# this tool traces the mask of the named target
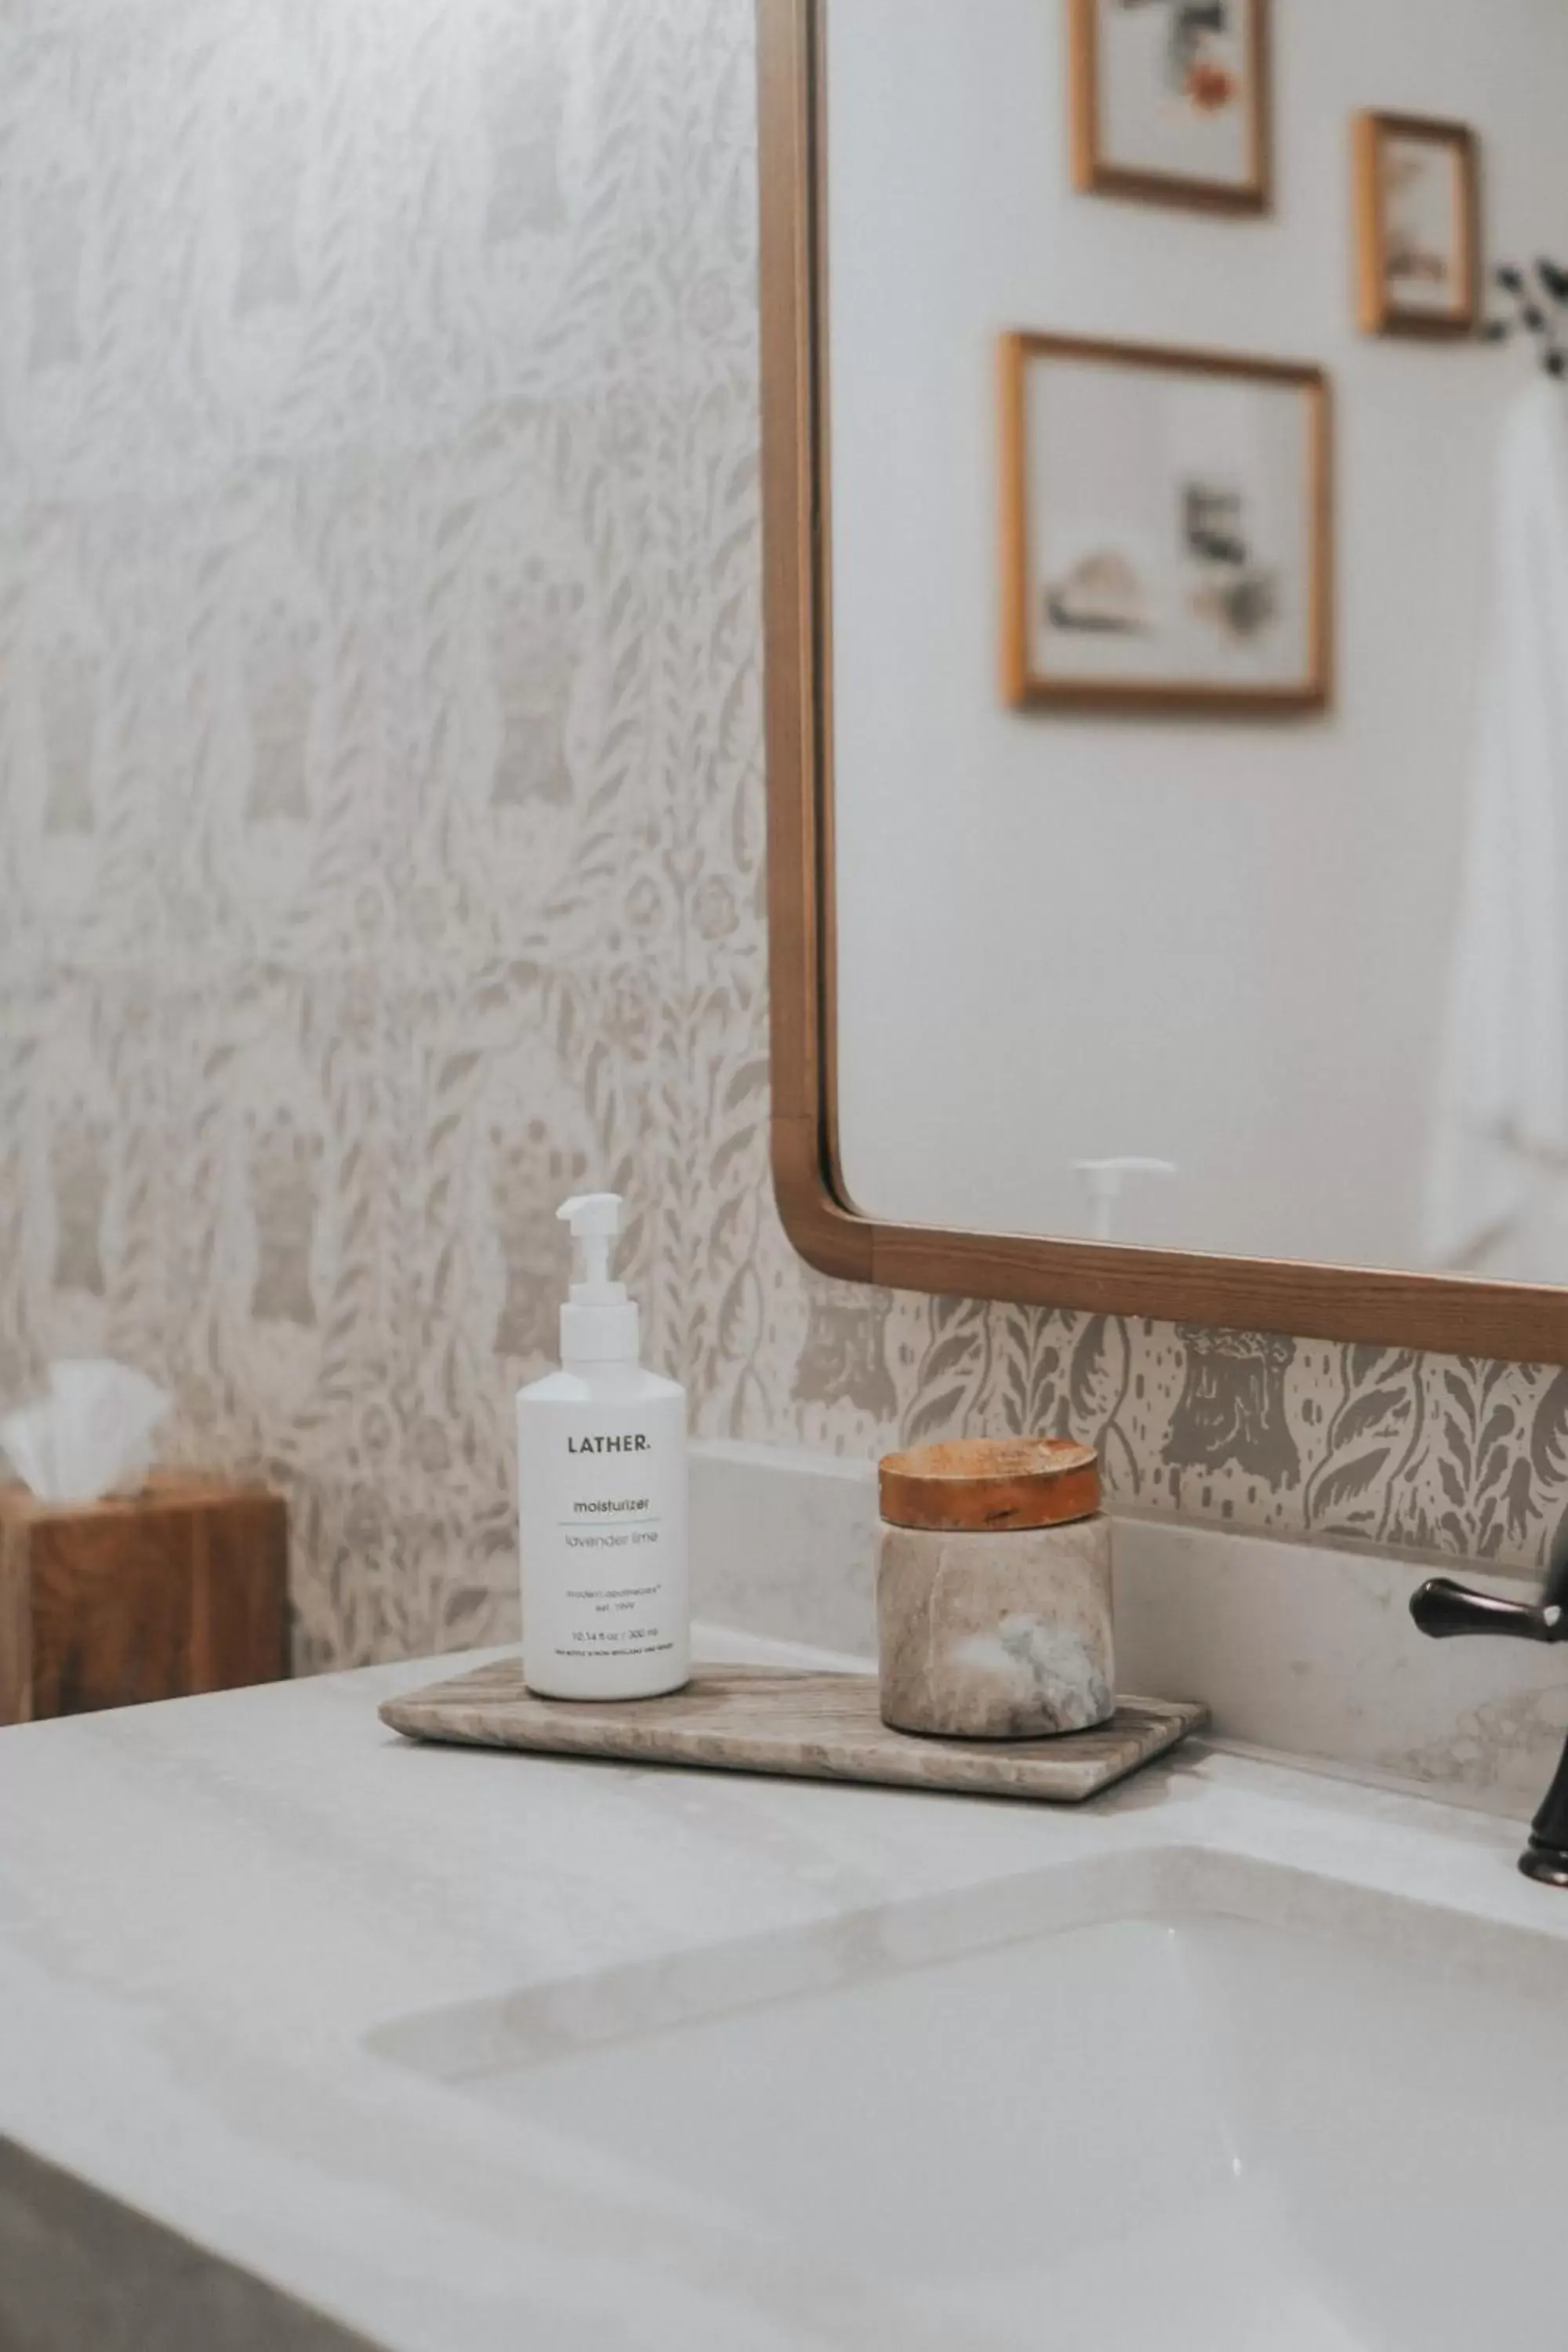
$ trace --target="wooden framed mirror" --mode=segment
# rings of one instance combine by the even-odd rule
[[[1568,1361],[1568,1288],[1552,1282],[1392,1264],[1356,1265],[1283,1253],[1161,1245],[1078,1233],[989,1231],[871,1212],[858,1203],[843,1159],[839,982],[843,904],[836,843],[841,815],[836,762],[833,352],[829,347],[831,23],[853,0],[758,0],[761,124],[763,516],[772,998],[773,1159],[777,1200],[793,1243],[814,1266],[831,1276],[880,1286],[1533,1361]],[[1349,189],[1349,160],[1339,116],[1324,121],[1316,169],[1325,190]],[[1083,334],[1092,324],[1073,317],[996,315],[995,336]],[[1050,716],[1014,713],[1042,775],[1050,772]],[[1184,235],[1258,234],[1254,227],[1174,215]],[[1280,739],[1254,723],[1249,755],[1265,770]],[[1469,347],[1454,355],[1462,368],[1525,365]],[[1057,1034],[1076,1018],[1069,992],[1053,1018]],[[1067,200],[1103,205],[1104,197],[1070,194],[1070,166],[1061,162]],[[889,82],[902,71],[898,45],[883,51]],[[934,1118],[944,1116],[942,1073],[933,1070]],[[1276,76],[1293,70],[1288,47],[1276,42]],[[1320,1110],[1326,1123],[1342,1115],[1329,1087]],[[1055,23],[1055,1],[1035,0],[1034,16]],[[1050,1035],[1037,1081],[1048,1094]],[[1340,291],[1353,311],[1349,254]],[[1111,719],[1124,743],[1141,719]],[[1304,333],[1296,358],[1313,360],[1313,337]],[[998,712],[1005,703],[993,671],[987,686]],[[1380,362],[1394,352],[1388,343],[1365,348]],[[1062,158],[1073,126],[1062,123]]]

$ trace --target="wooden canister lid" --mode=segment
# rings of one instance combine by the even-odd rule
[[[1066,1523],[1093,1516],[1100,1507],[1100,1473],[1095,1451],[1068,1439],[1030,1438],[938,1444],[884,1456],[879,1465],[880,1514],[888,1524],[928,1530],[1023,1530]]]

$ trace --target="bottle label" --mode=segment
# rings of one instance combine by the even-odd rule
[[[653,1675],[668,1665],[684,1670],[687,1642],[687,1475],[683,1400],[676,1397],[622,1406],[589,1403],[520,1411],[520,1467],[525,1653],[530,1670],[559,1664],[573,1681],[591,1676],[595,1662],[633,1663]]]

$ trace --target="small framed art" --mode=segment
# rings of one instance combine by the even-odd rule
[[[1000,347],[1003,685],[1008,703],[1103,710],[1272,716],[1322,710],[1331,696],[1332,625],[1331,398],[1321,369],[1228,355],[1027,333],[1005,335]]]
[[[1365,112],[1355,118],[1356,213],[1361,324],[1368,333],[1432,338],[1470,336],[1479,326],[1481,295],[1479,145],[1474,132],[1463,123],[1384,112]]]
[[[1164,204],[1237,212],[1263,212],[1270,203],[1270,123],[1269,0],[1068,0],[1074,179],[1079,190]]]

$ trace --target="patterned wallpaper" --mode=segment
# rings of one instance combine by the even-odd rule
[[[292,1501],[299,1659],[308,1668],[506,1636],[515,1630],[510,1392],[545,1363],[565,1264],[554,1203],[586,1181],[625,1187],[652,1356],[689,1381],[699,1431],[870,1452],[900,1435],[1068,1425],[1099,1440],[1122,1499],[1192,1516],[1533,1563],[1568,1501],[1568,1374],[854,1290],[809,1276],[778,1227],[767,1176],[752,0],[16,0],[0,17],[0,1400],[22,1396],[52,1354],[113,1351],[174,1388],[177,1458],[271,1477]]]

